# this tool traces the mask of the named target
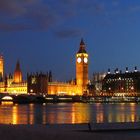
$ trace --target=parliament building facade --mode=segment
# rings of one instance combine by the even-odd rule
[[[48,74],[39,73],[31,74],[27,74],[27,81],[23,81],[22,71],[21,70],[19,61],[17,61],[16,67],[14,73],[15,74],[4,75],[4,60],[3,56],[0,56],[0,78],[1,76],[0,83],[0,93],[4,93],[17,94],[15,95],[22,94],[29,94],[27,93],[35,94],[39,94],[58,95],[83,95],[84,93],[87,94],[88,92],[87,88],[88,82],[88,65],[89,63],[88,58],[88,54],[86,50],[84,41],[81,38],[80,46],[78,51],[76,54],[76,62],[75,60],[76,66],[76,80],[70,82],[64,83],[66,82],[55,82],[52,80],[52,76],[51,72],[46,73]]]

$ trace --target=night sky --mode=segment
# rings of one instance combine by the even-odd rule
[[[0,0],[0,53],[3,54],[5,61],[5,71],[8,73],[14,71],[17,59],[19,59],[21,64],[21,68],[25,76],[26,72],[33,72],[40,71],[45,72],[51,70],[55,80],[61,80],[66,81],[72,78],[75,78],[75,54],[78,50],[81,38],[84,38],[87,50],[89,54],[89,73],[91,78],[92,73],[106,71],[110,67],[112,71],[117,67],[122,70],[125,70],[125,67],[129,67],[132,70],[136,65],[140,70],[140,0]]]

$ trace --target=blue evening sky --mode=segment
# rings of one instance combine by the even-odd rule
[[[75,77],[75,55],[79,47],[80,40],[83,36],[89,55],[89,74],[91,78],[92,72],[98,72],[105,71],[110,67],[112,71],[116,68],[123,70],[128,66],[132,70],[135,65],[140,69],[140,0],[0,0],[0,53],[3,54],[5,61],[5,69],[6,73],[13,72],[15,68],[16,60],[20,60],[22,70],[24,75],[28,72],[32,72],[41,71],[45,72],[51,69],[55,80],[68,80]]]

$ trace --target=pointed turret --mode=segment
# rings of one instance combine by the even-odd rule
[[[17,62],[15,71],[21,71],[20,66],[20,64],[19,59]]]
[[[83,38],[81,38],[80,46],[81,45],[85,45]]]
[[[18,59],[16,66],[14,74],[14,81],[15,83],[19,83],[22,82],[22,74],[19,61]]]
[[[78,53],[87,53],[85,49],[85,44],[83,38],[82,38],[80,43],[80,47]]]
[[[53,72],[49,71],[49,75],[48,80],[50,82],[52,82],[52,73]]]

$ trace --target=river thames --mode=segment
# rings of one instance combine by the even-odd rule
[[[95,122],[99,123],[106,122],[135,122],[140,120],[140,104],[130,103],[107,104],[96,103],[92,104],[82,103],[67,103],[47,104],[16,104],[10,103],[4,102],[6,103],[1,103],[0,108],[0,123],[3,124],[55,124],[69,124],[82,123]]]

